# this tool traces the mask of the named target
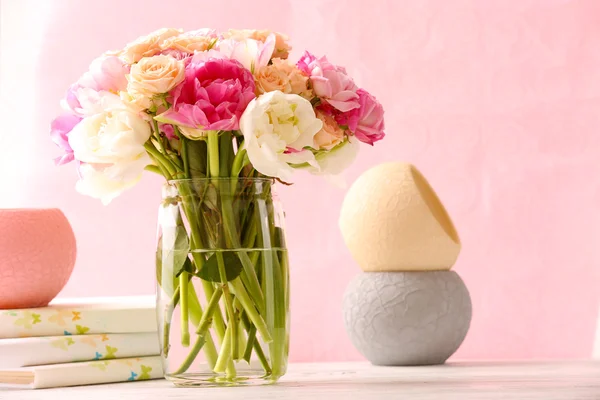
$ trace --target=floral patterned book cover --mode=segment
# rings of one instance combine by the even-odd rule
[[[72,299],[56,299],[47,307],[27,309],[5,310],[0,310],[0,339],[13,338],[52,336],[67,336],[96,334],[153,332],[157,332],[155,296],[133,296],[130,297],[92,298]]]
[[[94,361],[160,355],[160,350],[157,332],[143,333],[105,334],[92,335],[37,337],[10,339],[0,339],[0,368],[14,368],[52,364],[69,363],[83,361]]]
[[[30,367],[8,370],[0,370],[0,385],[15,386],[35,389],[96,384],[158,379],[163,377],[163,371],[160,356],[104,360]]]

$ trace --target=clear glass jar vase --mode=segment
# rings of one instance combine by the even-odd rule
[[[286,372],[289,341],[289,284],[288,261],[284,233],[284,217],[279,203],[273,192],[274,180],[259,178],[232,179],[228,178],[172,180],[164,186],[162,202],[159,211],[158,241],[156,270],[158,286],[157,304],[161,352],[166,379],[179,386],[250,385],[273,383]]]

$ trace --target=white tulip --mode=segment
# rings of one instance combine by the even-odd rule
[[[279,91],[274,91],[266,93],[251,101],[242,115],[240,121],[240,129],[244,136],[244,144],[250,161],[256,170],[265,175],[278,178],[284,181],[289,181],[293,173],[293,167],[307,164],[319,169],[314,155],[310,150],[304,149],[312,146],[314,142],[314,136],[322,129],[322,121],[316,117],[313,107],[309,101],[295,94],[285,94]]]

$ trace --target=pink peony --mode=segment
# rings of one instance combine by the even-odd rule
[[[248,104],[255,96],[255,87],[253,75],[237,61],[228,59],[209,59],[205,61],[197,62],[193,60],[186,66],[185,80],[171,91],[171,98],[172,108],[156,117],[159,122],[175,124],[185,127],[203,131],[212,130],[235,130],[239,128],[239,119]],[[182,129],[184,135],[187,129]]]
[[[331,64],[324,56],[318,59],[310,53],[306,51],[297,64],[298,68],[303,72],[309,76],[315,94],[320,98],[342,112],[347,112],[359,106],[357,92],[357,87],[353,81],[347,74],[344,68]]]
[[[68,141],[68,136],[72,129],[83,119],[79,117],[71,114],[63,114],[52,121],[51,126],[51,138],[58,147],[65,151],[65,154],[59,157],[54,160],[56,165],[62,165],[70,162],[74,160],[74,156],[73,151]]]
[[[381,140],[385,136],[384,129],[384,111],[382,106],[373,95],[362,89],[358,89],[358,102],[360,107],[339,115],[337,119],[341,125],[347,125],[349,130],[355,137],[361,141],[372,145],[377,141]]]

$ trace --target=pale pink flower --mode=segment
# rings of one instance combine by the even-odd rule
[[[268,65],[269,61],[272,57],[275,48],[276,38],[274,34],[271,34],[263,41],[248,38],[240,40],[232,38],[220,41],[217,45],[218,51],[227,57],[238,61],[247,69],[253,73]]]
[[[73,150],[69,144],[68,138],[69,134],[73,129],[82,119],[81,117],[71,114],[63,114],[53,120],[51,124],[51,130],[50,135],[53,142],[66,153],[54,160],[56,165],[62,165],[70,162],[74,160]]]
[[[242,30],[237,30],[231,29],[223,34],[223,39],[233,39],[237,41],[243,41],[246,39],[253,39],[265,43],[272,34],[275,38],[275,42],[274,51],[272,55],[273,58],[278,58],[285,59],[288,57],[291,47],[288,42],[289,39],[287,35],[278,32],[274,32],[267,30],[250,30],[246,29]]]
[[[89,99],[99,97],[94,94],[104,91],[114,93],[126,90],[128,81],[126,77],[129,72],[129,66],[123,63],[123,61],[114,56],[101,56],[93,61],[88,70],[77,82],[70,86],[63,101],[63,107],[77,115],[85,115],[84,104],[89,102]]]
[[[345,69],[330,63],[325,57],[318,58],[306,51],[297,64],[298,68],[309,76],[315,94],[324,101],[328,103],[340,111],[346,112],[359,107],[357,92],[357,86],[347,74]]]

